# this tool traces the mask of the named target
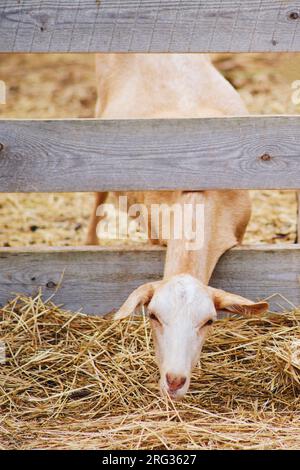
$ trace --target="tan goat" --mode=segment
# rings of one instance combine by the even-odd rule
[[[140,305],[147,305],[153,331],[156,354],[161,376],[160,383],[161,391],[179,399],[186,393],[189,387],[191,371],[199,359],[202,347],[211,325],[217,316],[216,311],[220,309],[242,314],[262,313],[269,307],[266,302],[255,302],[208,286],[209,280],[219,258],[227,250],[241,242],[250,216],[250,199],[247,191],[227,190],[223,191],[182,191],[127,193],[129,205],[137,200],[147,208],[149,216],[153,204],[179,204],[183,207],[190,205],[195,209],[197,205],[204,207],[204,216],[198,229],[204,233],[203,243],[198,249],[188,250],[186,244],[190,237],[163,239],[160,227],[151,227],[157,238],[150,241],[168,245],[163,279],[140,286],[131,294],[115,316],[117,320],[128,316]],[[97,55],[97,72],[98,100],[96,110],[96,117],[109,119],[152,118],[191,118],[248,114],[239,95],[215,68],[208,57],[200,54],[176,54],[172,55],[144,54]],[[96,208],[107,198],[107,193],[100,193],[96,196],[95,207],[89,226],[88,244],[97,244],[96,228],[100,218],[96,216]],[[145,226],[151,223],[147,219]]]

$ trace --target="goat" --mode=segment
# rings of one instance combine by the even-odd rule
[[[129,203],[138,201],[147,209],[145,227],[150,224],[149,216],[153,204],[179,204],[183,209],[187,203],[195,210],[198,204],[204,208],[204,216],[198,230],[203,231],[203,244],[196,249],[190,250],[186,247],[187,237],[165,239],[158,226],[151,227],[156,236],[150,242],[167,245],[166,261],[162,280],[147,283],[134,290],[115,315],[115,319],[125,319],[140,305],[147,306],[153,332],[156,356],[160,371],[160,389],[163,394],[168,394],[175,399],[181,399],[188,390],[192,370],[199,359],[204,342],[217,316],[217,309],[247,315],[261,313],[268,309],[267,302],[253,302],[240,296],[207,286],[220,256],[229,249],[241,243],[251,214],[251,206],[248,191],[234,190],[219,191],[147,191],[138,193],[114,193],[118,195],[127,195]],[[239,95],[212,64],[208,56],[197,54],[174,54],[170,55],[148,54],[99,54],[96,59],[97,71],[98,98],[95,116],[108,119],[153,118],[187,118],[241,115],[246,115],[247,111]],[[96,228],[101,218],[96,216],[96,208],[106,200],[107,193],[97,193],[95,200],[95,209],[91,218],[87,244],[97,244]]]

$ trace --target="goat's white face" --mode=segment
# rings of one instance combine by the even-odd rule
[[[139,304],[147,305],[153,333],[156,356],[160,371],[160,388],[163,394],[168,394],[173,398],[180,399],[185,395],[189,388],[191,373],[199,359],[203,344],[210,329],[217,316],[216,309],[224,309],[236,313],[245,314],[262,313],[268,309],[268,304],[264,302],[255,303],[245,298],[203,285],[200,281],[188,274],[175,275],[168,280],[164,280],[143,285],[135,290],[115,315],[115,319],[123,319],[132,313]]]
[[[207,289],[196,279],[187,274],[174,277],[157,287],[148,308],[153,334],[157,361],[160,369],[160,387],[162,392],[167,393],[175,398],[179,398],[186,394],[189,387],[192,369],[198,362],[203,344],[213,322],[217,316],[215,306]]]

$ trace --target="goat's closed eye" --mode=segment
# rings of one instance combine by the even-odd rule
[[[214,323],[213,319],[210,319],[208,320],[203,324],[200,326],[200,330],[205,327],[210,326]]]
[[[158,317],[152,312],[149,313],[149,318],[154,321],[158,323],[159,324],[161,324],[160,319],[159,321]]]

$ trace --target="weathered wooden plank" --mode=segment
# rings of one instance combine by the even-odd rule
[[[101,315],[118,308],[133,288],[145,282],[158,279],[162,277],[165,250],[161,248],[138,249],[89,247],[89,248],[70,248],[22,249],[0,248],[0,302],[4,303],[16,293],[34,294],[41,286],[45,298],[52,296],[61,280],[61,285],[54,297],[54,302],[76,311],[82,308],[82,312]],[[264,298],[279,293],[295,305],[300,305],[300,245],[264,246],[260,245],[233,249],[224,255],[217,266],[211,285],[254,299]],[[272,308],[291,308],[290,304],[277,295],[271,301]]]
[[[46,192],[120,190],[156,190],[181,189],[185,190],[239,188],[300,189],[300,116],[267,116],[255,117],[246,117],[168,120],[83,120],[35,121],[0,120],[0,192]]]
[[[297,239],[296,239],[299,244],[300,242],[300,191],[298,191],[297,194]]]
[[[5,52],[183,52],[214,52],[287,51],[300,51],[300,36],[299,32],[300,12],[300,0],[262,0],[102,0],[27,0],[23,3],[19,0],[0,0],[0,51]]]

